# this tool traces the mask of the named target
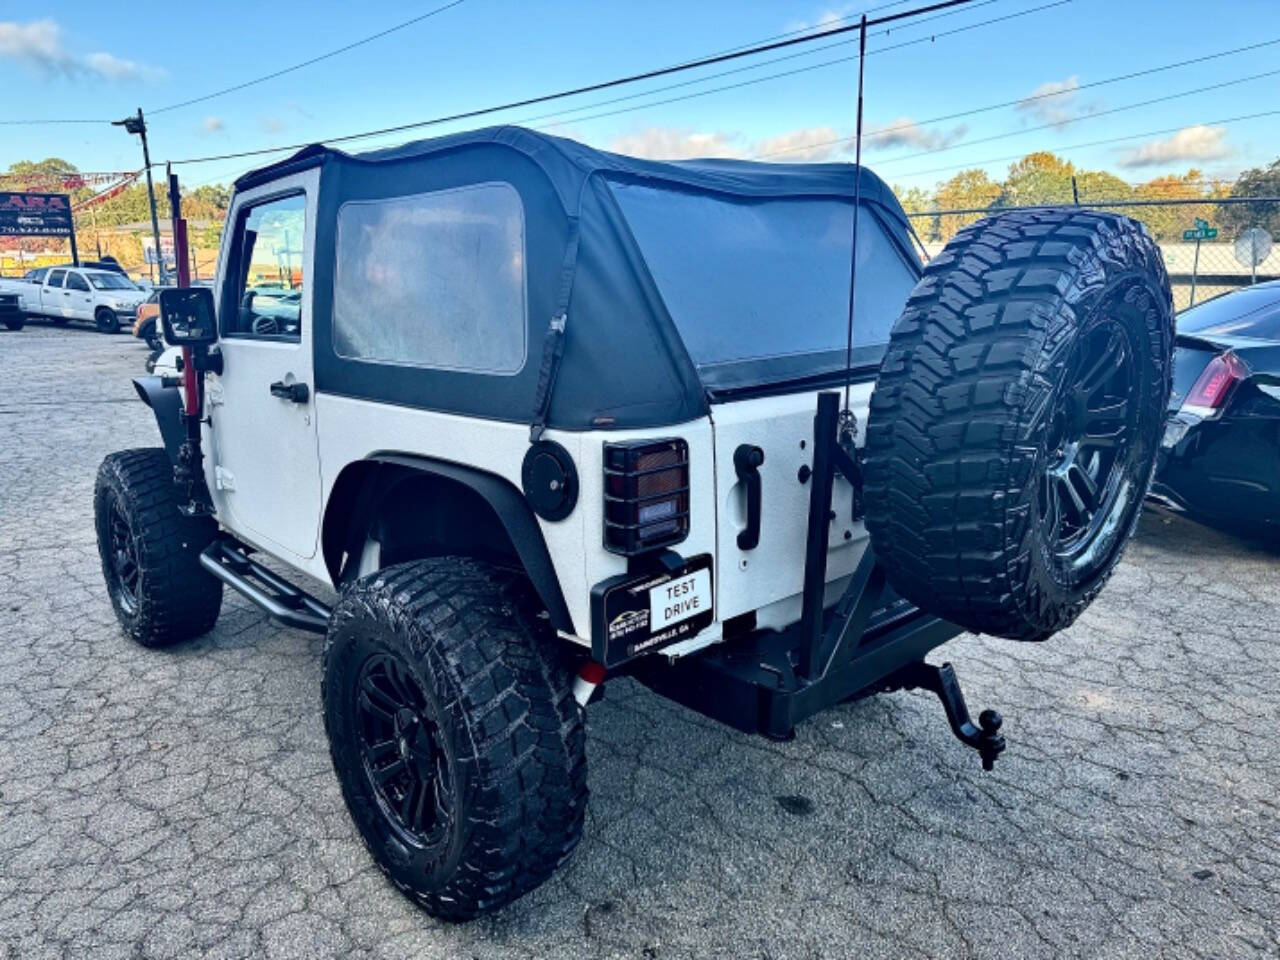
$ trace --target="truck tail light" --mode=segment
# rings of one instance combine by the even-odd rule
[[[1182,409],[1205,416],[1219,412],[1236,384],[1248,376],[1249,370],[1234,352],[1228,351],[1213,358],[1198,377],[1182,405]]]
[[[632,556],[682,541],[687,537],[689,528],[689,479],[688,448],[684,439],[676,439],[615,442],[604,444],[605,517],[605,547],[612,552]]]

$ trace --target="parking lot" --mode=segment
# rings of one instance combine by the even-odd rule
[[[159,444],[154,422],[129,385],[147,355],[139,340],[32,324],[19,334],[0,331],[0,955],[11,957],[726,957],[1256,957],[1280,955],[1280,571],[1275,554],[1183,521],[1149,513],[1109,587],[1073,629],[1039,646],[964,636],[946,648],[974,708],[1001,709],[1011,746],[991,775],[952,737],[932,696],[900,693],[842,707],[805,725],[790,744],[733,734],[626,681],[613,683],[588,720],[591,801],[585,838],[570,862],[546,885],[496,916],[455,928],[434,921],[398,895],[371,863],[347,815],[330,766],[319,706],[321,638],[276,626],[240,597],[227,594],[216,630],[197,642],[162,652],[135,647],[120,634],[102,585],[92,523],[92,488],[99,459],[112,449]]]

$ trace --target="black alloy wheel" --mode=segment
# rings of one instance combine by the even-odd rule
[[[395,653],[386,652],[369,657],[361,668],[354,692],[360,757],[369,786],[381,810],[403,842],[421,848],[438,846],[447,840],[455,813],[453,764],[443,740],[434,707],[406,663]]]
[[[1068,363],[1049,430],[1045,468],[1041,478],[1038,503],[1045,536],[1058,564],[1078,581],[1085,580],[1110,560],[1112,551],[1096,549],[1104,534],[1140,493],[1134,485],[1138,404],[1129,402],[1138,387],[1134,353],[1125,325],[1105,315],[1082,331]],[[1118,546],[1114,538],[1107,538],[1108,547]]]
[[[118,602],[125,613],[131,616],[137,612],[138,606],[140,571],[136,538],[130,527],[125,510],[114,490],[109,497],[108,509],[109,545],[109,573]]]

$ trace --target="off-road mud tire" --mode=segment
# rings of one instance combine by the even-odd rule
[[[1071,624],[1103,587],[1133,530],[1154,469],[1169,391],[1174,332],[1169,281],[1157,247],[1141,225],[1118,215],[1081,211],[1023,211],[988,218],[962,230],[927,267],[894,328],[873,394],[867,428],[865,501],[870,539],[894,589],[917,606],[974,631],[1020,640],[1039,640]],[[1105,321],[1133,350],[1132,445],[1117,485],[1115,513],[1100,526],[1098,550],[1086,566],[1061,563],[1046,528],[1059,529],[1037,490],[1051,465],[1055,417],[1064,416],[1068,361],[1088,330]]]
[[[542,883],[570,854],[580,840],[587,798],[583,714],[572,696],[572,666],[525,578],[469,559],[445,557],[394,565],[347,587],[333,613],[324,658],[323,703],[332,759],[349,809],[372,856],[396,887],[432,915],[450,921],[464,921],[509,903]],[[360,682],[366,663],[395,657],[425,700],[423,709],[436,729],[454,799],[450,815],[438,818],[438,839],[417,845],[406,840],[374,783],[372,768],[361,748]],[[381,758],[373,763],[386,776]]]
[[[217,620],[222,600],[222,583],[199,566],[199,554],[217,535],[216,523],[208,517],[195,518],[181,515],[170,460],[163,448],[140,448],[109,454],[102,462],[96,480],[94,500],[97,537],[104,578],[116,614],[126,634],[145,647],[162,647],[208,633]],[[117,510],[119,519],[126,525],[137,575],[131,588],[123,580],[115,562],[112,537],[113,512]]]

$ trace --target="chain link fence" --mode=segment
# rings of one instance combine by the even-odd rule
[[[1097,209],[1120,213],[1144,223],[1160,245],[1170,277],[1177,310],[1253,283],[1280,279],[1280,241],[1280,217],[1280,197],[1223,197],[1210,199],[1152,199],[1087,202],[1060,205],[996,206],[907,212],[926,258],[936,255],[960,228],[986,216],[1013,209]]]

